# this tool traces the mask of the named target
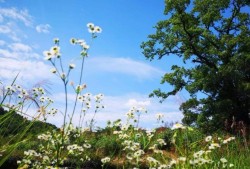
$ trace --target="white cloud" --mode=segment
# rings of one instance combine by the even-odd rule
[[[3,34],[10,38],[12,40],[17,42],[21,41],[21,37],[25,37],[25,35],[23,32],[22,34],[20,30],[17,26],[16,23],[12,22],[9,22],[4,25],[0,25],[0,34]]]
[[[26,35],[20,28],[21,25],[23,24],[27,27],[33,28],[33,22],[32,17],[28,12],[28,10],[24,9],[25,10],[21,10],[14,8],[0,8],[0,34],[3,34],[7,37],[16,42],[20,42],[22,38],[26,37]]]
[[[149,98],[145,95],[137,93],[128,93],[130,94],[115,96],[105,96],[103,102],[106,108],[97,113],[95,118],[97,126],[101,127],[105,127],[108,120],[113,121],[118,119],[122,119],[125,124],[126,122],[126,114],[132,106],[136,105],[143,106],[148,110],[147,114],[143,113],[140,120],[139,127],[148,128],[153,128],[157,127],[156,113],[160,113],[164,114],[164,122],[172,122],[181,121],[183,115],[179,110],[179,106],[178,101],[176,97],[171,97],[167,99],[163,104],[159,103],[157,99],[153,98]],[[64,93],[53,93],[53,98],[55,102],[55,108],[59,108],[64,113]],[[62,126],[62,120],[58,119],[63,119],[61,114],[58,114],[57,116],[48,120],[52,123],[58,126]],[[74,104],[75,96],[73,93],[69,93],[68,97],[69,99],[69,103],[68,108],[69,112],[72,112],[72,108]],[[78,125],[79,121],[79,107],[74,115],[73,122],[74,125]],[[89,121],[93,116],[95,110],[91,110],[86,115],[85,120]],[[94,105],[91,106],[94,107]]]
[[[4,49],[0,49],[0,55],[3,57],[16,58],[15,54],[13,54],[13,53],[9,51]]]
[[[97,114],[97,119],[100,124],[106,124],[105,122],[108,120],[115,120],[119,118],[123,119],[125,121],[126,118],[125,115],[129,110],[132,106],[143,106],[148,110],[147,114],[142,113],[139,126],[143,127],[144,128],[154,128],[157,120],[156,119],[155,115],[158,113],[163,113],[164,115],[164,121],[167,122],[172,122],[181,121],[181,120],[183,116],[181,112],[179,110],[179,106],[177,98],[174,96],[168,98],[165,102],[159,104],[159,100],[155,98],[150,98],[146,95],[141,94],[137,93],[129,93],[129,94],[118,96],[108,96],[104,97],[104,101],[103,101],[106,106],[106,107],[98,116]]]
[[[7,46],[11,49],[1,48],[0,49],[0,53],[1,57],[6,58],[13,58],[25,60],[27,59],[31,59],[35,58],[36,59],[40,58],[40,57],[37,53],[33,52],[31,47],[27,45],[20,43],[12,43],[9,45]]]
[[[2,15],[0,15],[0,23],[4,21],[4,19]]]
[[[49,33],[49,29],[52,27],[48,24],[40,24],[42,25],[37,25],[36,27],[36,31],[39,33]]]
[[[110,57],[97,57],[95,58],[90,58],[88,61],[90,66],[91,65],[95,65],[95,69],[94,70],[98,72],[106,72],[117,73],[121,73],[134,76],[141,79],[151,79],[157,76],[157,75],[161,75],[165,73],[163,71],[159,69],[149,65],[143,62],[137,61],[129,58],[125,58],[117,57],[116,58]]]
[[[0,25],[0,33],[4,34],[11,33],[11,31],[10,27],[9,27],[5,25]]]
[[[32,50],[33,49],[29,46],[25,44],[21,43],[13,43],[8,46],[12,51],[21,52],[31,52]]]
[[[4,20],[4,18],[9,18],[17,21],[21,21],[23,23],[27,26],[32,26],[32,18],[30,14],[29,16],[28,10],[24,9],[25,10],[19,10],[15,8],[0,8],[0,14]]]
[[[33,80],[37,81],[39,80],[48,79],[49,78],[51,73],[50,74],[49,70],[51,67],[47,65],[40,59],[41,57],[40,55],[33,51],[32,47],[26,44],[20,43],[11,43],[8,45],[5,44],[8,43],[4,41],[2,42],[0,41],[3,44],[0,49],[0,69],[1,79],[3,79],[7,81],[12,81],[15,76],[20,72],[19,79],[24,81],[22,82],[24,83],[28,83],[28,82]]]
[[[139,107],[137,108],[141,107],[145,107],[150,105],[151,104],[150,100],[142,101],[138,101],[135,99],[129,99],[127,103],[125,104],[129,107]]]
[[[32,80],[32,82],[50,78],[50,74],[51,74],[49,71],[50,67],[42,62],[41,61],[33,60],[21,60],[10,58],[0,58],[0,70],[1,78],[7,80],[5,81],[10,81],[14,79],[15,76],[19,73],[20,73],[19,78],[22,82],[23,83],[30,83]]]
[[[7,43],[5,41],[1,40],[0,41],[0,46],[3,46]]]

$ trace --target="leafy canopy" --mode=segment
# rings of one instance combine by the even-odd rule
[[[250,18],[249,14],[250,8],[250,0],[192,0],[165,0],[165,10],[166,20],[159,21],[155,27],[157,32],[148,36],[149,40],[142,43],[143,53],[147,59],[152,60],[156,58],[160,59],[165,56],[178,57],[182,58],[184,64],[188,61],[192,63],[192,66],[188,68],[180,65],[172,65],[172,72],[166,73],[162,79],[161,84],[168,83],[173,86],[173,90],[165,92],[160,89],[154,90],[151,96],[156,96],[164,99],[171,95],[175,95],[179,90],[186,89],[190,94],[190,99],[183,103],[180,107],[184,114],[183,122],[190,125],[195,124],[201,127],[205,127],[212,130],[223,126],[225,119],[229,120],[234,119],[238,121],[242,121],[246,124],[250,125],[250,119],[249,115],[250,111]],[[203,93],[207,97],[198,98],[199,93]]]

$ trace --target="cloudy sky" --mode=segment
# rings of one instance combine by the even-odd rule
[[[48,61],[44,60],[43,51],[48,50],[53,44],[53,38],[59,38],[62,58],[64,64],[72,63],[76,65],[76,69],[72,71],[71,77],[73,81],[79,76],[80,58],[80,47],[71,45],[69,41],[72,37],[83,39],[90,43],[91,37],[86,26],[87,23],[91,22],[101,27],[103,32],[90,44],[89,57],[85,60],[83,82],[88,85],[84,92],[89,92],[93,94],[103,93],[105,96],[103,103],[105,104],[105,109],[97,113],[96,120],[98,126],[103,126],[107,120],[115,120],[119,118],[124,119],[126,114],[132,106],[144,106],[149,112],[141,116],[141,123],[138,125],[145,128],[153,128],[156,124],[155,113],[163,113],[165,122],[180,121],[182,116],[178,108],[181,102],[184,101],[186,96],[182,93],[177,96],[171,97],[162,104],[155,98],[148,98],[148,96],[154,89],[161,88],[164,90],[171,90],[171,86],[165,85],[160,85],[160,80],[164,73],[169,72],[172,65],[180,62],[176,57],[170,57],[153,61],[146,60],[142,53],[140,46],[142,42],[147,40],[147,36],[156,30],[152,27],[159,21],[167,17],[163,15],[164,9],[164,0],[129,0],[125,1],[121,0],[100,1],[94,0],[73,0],[69,1],[63,0],[59,1],[41,0],[0,0],[0,80],[6,84],[10,83],[13,78],[20,72],[17,82],[27,88],[31,88],[35,84],[45,80],[49,85],[49,90],[56,102],[55,106],[63,107],[63,89],[61,81],[50,72],[51,66]],[[59,126],[62,124],[62,117],[60,114],[55,117],[51,117],[48,121]],[[72,91],[69,95],[75,95]],[[89,117],[93,116],[90,111]],[[72,109],[72,104],[68,106]],[[75,121],[78,120],[76,115]]]

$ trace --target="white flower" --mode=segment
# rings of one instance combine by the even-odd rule
[[[128,153],[126,156],[126,157],[128,160],[132,160],[133,158],[131,153]]]
[[[28,94],[28,92],[24,89],[22,89],[21,93],[22,95],[27,96]]]
[[[126,115],[128,118],[133,119],[134,117],[134,113],[130,111],[126,113]]]
[[[223,140],[223,144],[227,144],[229,142],[236,139],[234,138],[236,137],[230,137],[227,139]]]
[[[75,64],[69,64],[69,68],[72,69],[76,68],[75,67]]]
[[[179,123],[177,123],[173,125],[172,130],[179,129],[185,129],[186,127]]]
[[[139,150],[134,153],[134,157],[139,157],[144,154],[144,151],[143,150]]]
[[[52,73],[56,73],[57,72],[55,68],[51,68],[53,69],[50,69],[51,74]]]
[[[110,157],[104,157],[106,158],[102,158],[101,161],[103,164],[110,162]]]
[[[181,161],[185,162],[186,161],[186,157],[179,157],[178,160]]]
[[[59,38],[54,38],[53,40],[55,44],[59,44]]]
[[[196,158],[203,156],[202,155],[206,152],[202,150],[201,150],[197,152],[192,155]]]
[[[94,28],[94,24],[92,23],[88,23],[87,26],[89,28]]]
[[[99,33],[103,32],[102,31],[102,30],[99,26],[95,26],[94,28],[94,32]]]
[[[171,166],[177,163],[177,161],[173,159],[171,160],[169,165]]]
[[[66,77],[65,73],[61,73],[61,79],[66,79]]]
[[[213,149],[217,148],[215,147],[219,148],[221,146],[217,143],[212,143],[209,147],[210,150]]]
[[[89,33],[95,33],[95,25],[92,23],[88,23],[87,25]]]
[[[207,136],[205,139],[206,142],[210,142],[212,140],[212,136]]]
[[[14,89],[11,87],[13,86],[6,86],[5,89],[9,91]]]
[[[152,157],[147,157],[147,161],[149,161],[149,163],[157,164],[161,163],[160,162]]]
[[[75,38],[71,38],[70,41],[71,44],[76,44],[76,40],[77,41]]]
[[[221,158],[220,161],[223,163],[227,163],[227,160],[225,158]]]
[[[80,46],[83,46],[81,47],[85,50],[89,49],[90,46],[85,43],[81,43]]]
[[[93,23],[89,23],[87,24],[88,30],[90,33],[101,33],[102,31],[102,30],[99,26],[95,26]]]
[[[90,28],[88,29],[89,33],[95,33],[95,32],[94,28]]]
[[[91,145],[87,143],[83,145],[85,148],[91,148]]]
[[[53,46],[52,48],[51,46],[50,53],[55,56],[60,56],[60,47],[56,46]]]
[[[162,145],[166,145],[166,142],[162,139],[157,139],[158,144]]]
[[[52,53],[49,51],[44,51],[43,54],[45,57],[44,59],[47,60],[51,60],[52,56]]]

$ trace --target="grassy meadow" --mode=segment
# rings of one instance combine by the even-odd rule
[[[126,115],[127,119],[123,121],[119,119],[115,121],[108,121],[106,126],[102,129],[95,125],[95,115],[105,107],[102,104],[103,94],[93,95],[83,92],[86,87],[82,80],[84,60],[88,57],[89,46],[84,40],[71,38],[70,43],[81,47],[80,57],[82,61],[80,68],[79,83],[75,84],[69,82],[69,78],[71,71],[76,68],[74,64],[70,64],[66,67],[63,67],[59,44],[59,39],[54,39],[54,43],[50,50],[44,52],[45,58],[52,66],[51,73],[55,74],[61,81],[64,87],[65,99],[65,107],[63,112],[61,112],[64,118],[61,127],[59,128],[51,124],[46,123],[46,119],[57,114],[60,110],[53,106],[54,101],[48,97],[45,89],[41,86],[37,86],[31,89],[25,89],[16,83],[16,77],[11,84],[7,84],[1,83],[0,94],[0,168],[5,169],[17,168],[22,169],[34,168],[35,169],[85,169],[166,169],[170,168],[177,169],[219,169],[223,168],[246,169],[250,168],[250,147],[249,134],[247,131],[247,127],[243,126],[236,128],[231,127],[230,130],[218,129],[216,132],[210,133],[200,129],[195,126],[185,126],[179,123],[166,126],[162,122],[163,118],[163,114],[156,114],[156,120],[163,126],[151,130],[147,130],[137,127],[141,117],[147,109],[140,107],[132,107]],[[91,23],[87,25],[91,35],[93,41],[101,31],[100,27]],[[69,88],[71,88],[75,94],[75,103],[73,106],[73,110],[69,110],[68,101],[68,96]],[[37,107],[37,111],[35,115],[31,117],[26,113],[32,104]],[[91,104],[94,114],[93,118],[88,121],[85,120],[85,116],[91,108]],[[80,115],[78,124],[74,124],[72,120],[76,115]]]

